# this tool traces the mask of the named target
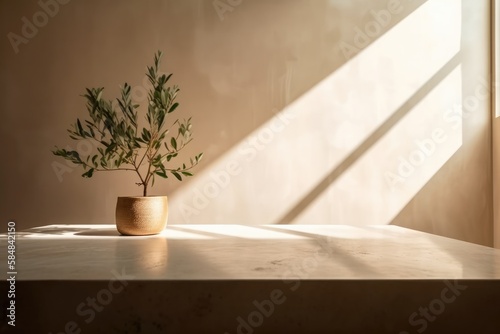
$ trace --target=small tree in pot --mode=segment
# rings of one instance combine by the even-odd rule
[[[83,177],[90,178],[95,172],[108,171],[124,171],[133,172],[138,178],[136,184],[142,187],[142,197],[119,197],[117,202],[116,219],[118,231],[123,234],[136,235],[155,234],[164,229],[168,215],[167,196],[147,197],[148,187],[154,185],[155,177],[167,178],[172,176],[181,181],[184,176],[192,176],[191,170],[201,161],[202,153],[190,158],[190,163],[171,167],[172,163],[182,149],[192,141],[192,129],[191,118],[182,121],[178,119],[171,123],[167,123],[168,117],[180,104],[175,101],[179,90],[178,86],[166,86],[172,75],[159,74],[162,52],[158,51],[154,57],[154,65],[147,68],[147,76],[152,86],[148,92],[148,104],[146,114],[146,126],[140,127],[138,123],[138,104],[134,104],[131,98],[131,86],[126,83],[121,88],[121,96],[116,99],[117,108],[113,101],[102,99],[104,88],[87,88],[84,96],[87,102],[88,119],[83,120],[77,119],[75,124],[68,130],[70,138],[74,140],[93,140],[97,146],[97,151],[83,158],[77,151],[57,148],[52,153],[84,168]],[[152,209],[161,207],[163,210]]]

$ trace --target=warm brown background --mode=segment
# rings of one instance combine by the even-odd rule
[[[244,0],[219,16],[212,0],[144,1],[73,1],[59,5],[58,12],[15,52],[7,36],[9,32],[21,34],[23,16],[32,22],[34,14],[42,10],[38,2],[0,0],[0,78],[1,142],[4,152],[1,167],[0,221],[15,220],[19,229],[48,224],[112,223],[116,196],[139,194],[139,190],[127,174],[96,175],[92,180],[81,179],[79,170],[63,174],[61,183],[53,169],[53,162],[60,161],[49,152],[56,145],[76,145],[66,138],[65,128],[78,117],[86,115],[81,95],[85,87],[105,86],[109,99],[117,94],[119,85],[126,81],[133,85],[139,101],[145,66],[151,63],[153,53],[159,49],[164,50],[164,69],[174,73],[173,80],[181,86],[179,117],[193,117],[196,138],[183,157],[205,151],[204,161],[194,179],[182,184],[176,181],[160,183],[153,190],[153,194],[168,194],[173,204],[191,200],[190,191],[227,157],[228,151],[301,96],[308,93],[322,80],[351,63],[340,51],[339,42],[354,40],[356,27],[363,27],[374,19],[369,10],[385,10],[395,1],[367,0]],[[322,207],[331,206],[330,211],[312,206],[333,184],[320,182],[333,166],[328,166],[331,144],[305,146],[308,152],[314,151],[322,159],[314,160],[307,155],[301,166],[292,161],[301,153],[285,135],[276,134],[273,143],[279,146],[280,157],[272,148],[259,151],[262,170],[243,173],[226,192],[210,200],[210,207],[192,217],[190,223],[267,224],[280,222],[330,224],[352,224],[389,223],[491,246],[493,241],[490,99],[484,99],[462,124],[461,145],[442,165],[434,168],[432,177],[419,185],[418,192],[402,204],[395,214],[380,213],[371,206],[363,216],[353,203],[356,194],[365,194],[365,185],[351,187],[348,199],[323,197]],[[456,59],[461,68],[461,97],[472,96],[481,78],[489,81],[489,0],[461,0],[460,23],[455,36],[441,36],[446,39],[459,37],[460,51]],[[375,86],[362,86],[353,81],[345,84],[351,91],[336,90],[331,99],[340,99],[349,93],[381,89],[380,101],[392,99],[391,93],[382,85],[393,76],[384,69],[404,55],[404,50],[395,44],[379,61],[379,77],[371,78]],[[424,6],[442,2],[446,10],[447,0],[403,1],[399,4],[402,9],[371,42],[375,43]],[[306,141],[320,130],[328,133],[328,123],[317,124],[304,113],[301,130],[294,139]],[[384,207],[389,201],[390,193],[370,182],[374,175],[364,173],[375,206]],[[432,29],[436,36],[445,31],[450,18],[445,11],[435,13]],[[413,64],[415,77],[431,61],[433,49],[429,48],[429,58]],[[183,223],[179,205],[171,205],[171,223]],[[393,138],[389,142],[411,151],[415,143]],[[301,200],[318,183],[327,187],[308,197],[311,203]],[[296,195],[267,198],[265,193],[282,190]],[[277,170],[271,159],[291,161],[284,170]],[[349,118],[364,114],[360,109],[349,110]],[[317,211],[300,216],[307,205]],[[441,96],[444,100],[455,91],[451,87]],[[411,101],[408,112],[420,101]],[[380,159],[374,164],[384,164],[388,159]],[[310,103],[306,107],[315,110],[316,106]],[[434,128],[430,118],[427,128]],[[430,161],[424,168],[432,169]],[[320,175],[314,175],[324,165]]]

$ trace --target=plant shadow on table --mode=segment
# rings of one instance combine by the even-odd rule
[[[91,228],[75,227],[61,227],[47,226],[43,226],[41,227],[37,227],[28,229],[24,231],[21,231],[24,233],[33,234],[64,235],[82,233],[86,231],[87,230],[96,230]]]
[[[117,228],[102,228],[98,229],[91,229],[75,233],[74,234],[74,235],[83,236],[121,236],[121,234],[115,229]]]
[[[38,227],[29,229],[18,233],[25,235],[64,235],[87,236],[120,236],[119,232],[113,227],[106,228],[84,227],[70,227],[48,226],[46,227]]]

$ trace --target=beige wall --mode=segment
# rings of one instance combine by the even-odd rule
[[[45,224],[113,223],[116,196],[140,194],[131,174],[97,175],[90,180],[80,178],[80,169],[57,176],[53,169],[54,162],[63,162],[49,153],[54,144],[77,146],[66,138],[65,129],[78,116],[84,116],[83,88],[104,85],[109,98],[117,94],[118,86],[126,80],[133,86],[136,98],[142,103],[144,71],[157,48],[165,52],[164,70],[174,72],[173,80],[181,86],[179,116],[193,118],[196,138],[184,156],[204,150],[206,156],[195,177],[187,182],[158,182],[152,193],[170,195],[170,223],[272,224],[279,223],[324,224],[394,224],[492,246],[491,142],[488,92],[484,93],[483,80],[489,81],[488,1],[431,0],[427,1],[262,0],[221,2],[226,10],[214,8],[214,1],[70,1],[39,26],[37,33],[18,46],[17,54],[8,39],[8,32],[22,35],[22,18],[43,20],[42,7],[35,1],[0,1],[0,30],[5,37],[0,44],[1,91],[0,108],[3,118],[0,137],[7,154],[1,169],[1,220],[15,219],[21,228]],[[460,117],[461,103],[468,102],[466,117]]]
[[[398,216],[396,220],[397,224],[464,240],[492,245],[493,240],[492,217],[491,160],[489,152],[490,146],[490,99],[488,85],[489,79],[489,49],[488,45],[489,31],[489,1],[462,1],[461,51],[463,116],[462,121],[462,145],[432,179]]]
[[[500,7],[496,1],[492,1],[492,11],[491,16],[493,24],[492,43],[492,65],[493,69],[492,74],[492,84],[494,92],[492,95],[492,145],[493,189],[494,241],[494,248],[500,248],[500,174],[499,170],[500,166],[500,121],[498,117],[500,116],[500,88],[498,83],[500,79],[500,43],[496,42],[500,36]]]

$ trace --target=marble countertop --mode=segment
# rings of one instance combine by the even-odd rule
[[[500,279],[500,250],[394,226],[296,225],[270,225],[254,226],[232,225],[170,225],[160,235],[137,237],[120,236],[113,225],[49,225],[16,232],[16,268],[18,280],[107,280],[120,274],[136,280],[180,280],[299,279]],[[7,254],[7,237],[3,233],[0,237],[0,248],[3,254]],[[6,261],[2,261],[2,280],[7,276]]]

